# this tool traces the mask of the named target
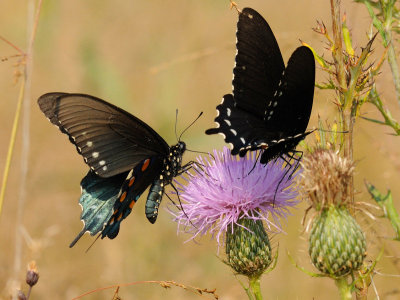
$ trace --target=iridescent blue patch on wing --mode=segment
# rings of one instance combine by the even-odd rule
[[[82,194],[79,200],[79,202],[82,207],[81,221],[82,220],[84,224],[83,229],[71,243],[69,247],[73,247],[78,240],[82,237],[84,233],[89,232],[91,236],[95,235],[103,230],[104,226],[108,221],[113,213],[113,208],[118,195],[128,173],[127,171],[121,174],[107,178],[101,178],[92,171],[89,171],[87,175],[82,179],[81,184]]]

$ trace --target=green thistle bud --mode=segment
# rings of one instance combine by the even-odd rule
[[[317,269],[323,273],[335,277],[341,277],[359,269],[362,265],[364,259],[366,255],[366,239],[361,229],[347,209],[343,207],[336,207],[332,204],[329,208],[325,208],[321,212],[315,219],[311,231],[309,242],[309,252],[312,262]]]
[[[361,229],[349,212],[349,207],[353,206],[352,194],[353,193],[351,184],[355,166],[353,161],[347,158],[340,157],[337,152],[325,149],[318,149],[305,157],[302,162],[303,171],[301,175],[303,179],[300,183],[304,194],[310,201],[312,206],[317,211],[317,215],[313,218],[313,222],[309,242],[309,252],[312,262],[317,269],[325,274],[336,278],[344,276],[357,270],[361,267],[366,254],[366,239]]]
[[[232,267],[234,271],[245,276],[254,278],[258,277],[268,268],[272,261],[271,252],[271,248],[268,236],[261,220],[252,220],[243,218],[238,221],[238,225],[233,225],[233,233],[231,230],[227,230],[226,237],[226,249],[227,259],[226,263]]]

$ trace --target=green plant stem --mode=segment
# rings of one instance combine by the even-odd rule
[[[346,277],[341,277],[337,279],[336,278],[335,282],[339,290],[341,300],[351,300],[352,298],[351,289],[351,285],[348,284]]]
[[[383,26],[385,34],[386,39],[385,40],[385,44],[388,48],[388,62],[390,66],[393,78],[398,104],[400,105],[400,75],[399,68],[396,56],[396,53],[393,41],[392,33],[393,21],[393,12],[396,1],[388,1],[385,6],[383,10],[384,22],[384,26]]]
[[[375,87],[374,86],[371,90],[369,98],[371,103],[374,104],[381,114],[385,121],[383,122],[378,121],[366,118],[368,120],[381,124],[386,125],[390,127],[395,131],[396,135],[400,135],[400,126],[392,117],[390,111],[386,110],[383,106],[382,100],[380,98],[378,93],[377,92]]]
[[[249,300],[254,300],[254,297],[251,290],[250,289],[250,288],[243,287],[246,292],[247,295]]]
[[[391,37],[391,33],[389,30],[388,34],[390,37],[391,41],[388,47],[388,62],[390,66],[393,78],[396,94],[398,102],[400,106],[400,74],[395,51],[393,43]]]
[[[367,182],[366,181],[366,186],[370,194],[382,209],[384,213],[384,215],[391,223],[396,235],[394,239],[398,241],[400,241],[400,218],[398,213],[393,203],[392,194],[391,196],[391,192],[389,189],[386,195],[382,195],[382,193],[376,189],[373,185]]]
[[[330,0],[331,5],[332,23],[334,45],[333,56],[335,62],[337,77],[338,82],[341,89],[346,89],[346,82],[344,61],[343,57],[342,34],[341,18],[340,11],[340,0]]]
[[[393,12],[396,1],[388,1],[385,3],[381,3],[381,7],[379,11],[383,17],[383,20],[378,19],[378,14],[375,13],[372,6],[368,1],[364,0],[363,3],[364,3],[373,22],[374,27],[378,30],[383,40],[384,47],[388,47],[388,62],[390,66],[393,78],[396,94],[397,100],[400,106],[400,74],[399,67],[397,61],[395,48],[393,42],[392,34],[393,20]]]
[[[262,297],[260,286],[260,277],[252,277],[254,278],[249,278],[249,282],[250,288],[256,300],[260,300],[264,299]]]
[[[336,69],[336,77],[339,87],[338,99],[340,104],[339,111],[339,117],[341,128],[341,139],[343,143],[343,150],[344,156],[352,160],[353,154],[353,127],[355,119],[352,114],[351,110],[348,109],[349,103],[352,103],[354,95],[354,90],[357,82],[358,76],[352,77],[357,74],[352,74],[349,86],[347,84],[346,79],[345,64],[343,50],[343,43],[342,26],[340,8],[340,0],[330,0],[331,5],[332,25],[334,40],[333,58]],[[351,178],[351,182],[349,186],[351,198],[354,199],[353,186],[353,178]],[[362,66],[358,66],[359,68],[355,70],[355,73],[360,72]]]
[[[2,185],[0,193],[0,217],[1,215],[3,202],[5,194],[6,186],[7,184],[9,171],[13,153],[20,116],[21,112],[22,102],[24,98],[25,86],[25,80],[22,80],[19,93],[17,104],[16,112],[14,118],[8,150],[7,155],[6,162],[3,173]]]
[[[340,130],[338,130],[342,132],[341,140],[344,141],[343,148],[344,156],[348,158],[349,152],[349,144],[345,142],[345,132],[348,132],[349,126],[349,119],[346,114],[345,107],[345,99],[344,95],[347,91],[347,87],[345,69],[343,53],[342,34],[342,30],[340,10],[340,0],[330,0],[331,8],[332,23],[333,37],[333,49],[332,53],[336,70],[336,79],[338,83],[338,103],[340,104],[339,109]]]

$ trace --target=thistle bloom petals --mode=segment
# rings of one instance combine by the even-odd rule
[[[241,226],[237,221],[244,218],[264,221],[269,231],[281,231],[280,218],[285,217],[289,214],[289,208],[297,204],[296,198],[297,192],[292,185],[296,174],[291,175],[287,168],[283,167],[285,163],[282,159],[263,165],[256,161],[256,153],[252,152],[248,157],[238,158],[231,155],[229,148],[225,147],[222,152],[214,150],[214,158],[210,155],[209,159],[197,158],[198,166],[194,167],[194,171],[182,176],[187,183],[183,184],[176,181],[183,209],[175,213],[175,221],[187,231],[193,234],[192,239],[210,232],[217,240],[218,244],[221,244],[221,234],[233,229],[234,224]]]

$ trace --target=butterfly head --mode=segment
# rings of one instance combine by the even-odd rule
[[[178,151],[182,154],[185,152],[186,148],[186,144],[184,142],[180,141],[179,141],[177,145],[176,145],[178,149]]]
[[[170,160],[181,162],[181,157],[182,159],[183,154],[186,150],[186,145],[183,141],[179,141],[176,145],[170,147],[170,151],[169,154]]]

